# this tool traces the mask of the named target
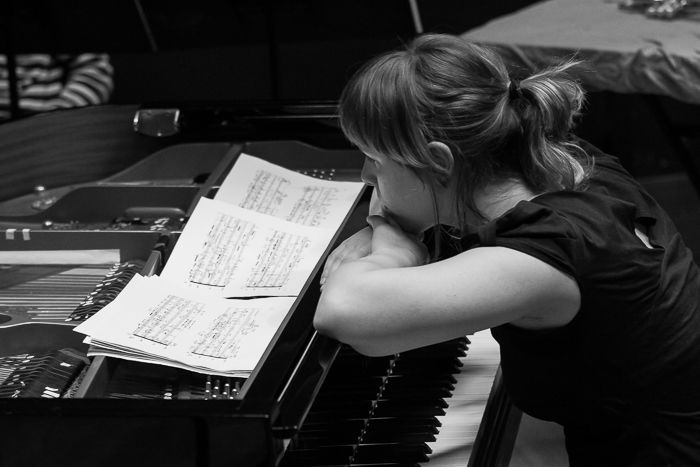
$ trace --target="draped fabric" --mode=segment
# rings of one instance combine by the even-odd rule
[[[683,102],[700,104],[700,13],[667,21],[647,18],[642,14],[622,10],[617,7],[618,0],[547,0],[489,22],[462,35],[467,40],[492,46],[516,69],[537,70],[568,59],[582,59],[587,62],[576,76],[590,90],[602,90],[623,93],[638,93],[668,96]]]

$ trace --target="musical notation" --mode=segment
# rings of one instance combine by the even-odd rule
[[[117,298],[99,313],[76,327],[75,331],[88,335],[90,344],[88,356],[105,355],[141,362],[171,366],[201,373],[225,376],[247,377],[253,369],[293,304],[294,297],[275,297],[250,300],[225,299],[194,289],[186,288],[157,276],[136,276]]]
[[[238,206],[261,213],[284,218],[288,221],[304,225],[317,226],[321,225],[325,219],[329,217],[331,207],[338,198],[340,189],[333,187],[315,186],[307,185],[299,187],[296,191],[300,194],[290,203],[288,199],[293,186],[289,178],[274,174],[264,170],[256,170],[250,182],[245,196]]]
[[[287,196],[286,192],[291,184],[290,180],[281,176],[277,176],[267,171],[257,170],[249,183],[244,197],[239,206],[243,208],[270,215],[277,215],[280,207]]]
[[[242,219],[218,213],[212,223],[200,251],[196,256],[192,267],[189,272],[189,282],[198,284],[216,287],[224,287],[231,279],[234,272],[242,260],[243,253],[247,250],[250,241],[256,233],[255,225]]]
[[[291,275],[303,257],[305,250],[311,245],[308,237],[276,231],[265,239],[265,247],[259,255],[253,268],[245,283],[247,288],[281,288],[289,282]]]
[[[203,314],[203,303],[188,300],[178,296],[168,295],[157,304],[148,310],[145,318],[139,322],[132,334],[137,337],[166,346],[174,344],[180,337],[181,333],[191,329],[199,316]]]
[[[258,309],[252,308],[229,309],[215,318],[207,328],[198,334],[197,339],[190,350],[194,354],[223,359],[237,357],[239,353],[241,337],[255,332],[260,326],[257,322]]]
[[[190,287],[208,291],[219,296],[232,297],[275,296],[294,296],[298,294],[335,233],[333,230],[295,224],[219,201],[201,198],[164,269],[160,276]]]
[[[295,172],[247,154],[241,154],[216,194],[215,199],[302,225],[337,228],[353,204],[363,184],[359,182],[343,182],[327,180],[325,174],[315,173],[320,178]]]

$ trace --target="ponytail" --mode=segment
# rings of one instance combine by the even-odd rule
[[[577,189],[586,179],[590,171],[590,162],[585,151],[569,139],[574,123],[574,119],[579,115],[584,99],[584,93],[580,85],[567,76],[567,70],[579,63],[570,61],[565,63],[532,75],[515,85],[517,91],[514,96],[512,79],[509,86],[507,98],[512,111],[516,113],[520,128],[520,142],[519,161],[521,170],[526,182],[537,191],[544,191],[565,189],[570,190]]]

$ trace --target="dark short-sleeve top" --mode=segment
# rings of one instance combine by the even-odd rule
[[[569,275],[577,282],[581,295],[581,309],[570,323],[562,327],[544,330],[529,330],[507,324],[493,328],[491,333],[501,346],[501,362],[505,384],[515,404],[530,415],[560,423],[574,432],[589,433],[593,438],[614,439],[616,448],[625,449],[625,443],[643,444],[645,453],[657,460],[650,465],[682,465],[691,460],[700,466],[700,274],[692,256],[667,214],[622,167],[617,159],[582,141],[581,146],[594,158],[594,170],[586,188],[580,191],[550,192],[519,203],[513,209],[461,239],[463,249],[488,246],[507,247],[535,257]],[[652,248],[648,248],[635,233],[635,225],[647,232]]]

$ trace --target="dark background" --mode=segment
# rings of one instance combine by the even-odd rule
[[[210,101],[336,99],[349,76],[368,58],[409,41],[416,33],[408,0],[100,0],[5,0],[0,8],[0,51],[11,49],[17,52],[110,52],[115,70],[115,89],[111,103],[119,104]],[[682,169],[664,134],[643,96],[591,92],[577,132],[602,148],[623,158],[629,170],[639,176],[676,173]],[[468,0],[417,0],[424,31],[459,34],[536,2],[529,0],[502,0],[491,2]],[[698,107],[663,98],[668,115],[681,124],[700,121]],[[685,140],[695,153],[700,153],[700,139],[691,137]]]
[[[111,104],[142,104],[209,101],[336,99],[349,76],[368,58],[409,41],[416,34],[408,0],[201,0],[197,1],[165,0],[66,0],[5,0],[0,8],[0,51],[33,52],[110,52],[115,70],[115,89]],[[668,128],[661,126],[657,111],[650,108],[648,96],[589,92],[586,107],[576,132],[615,156],[659,198],[689,237],[696,238],[700,252],[700,198],[689,184]],[[471,0],[418,0],[424,31],[458,34],[536,2],[524,0],[475,1]],[[662,97],[662,110],[677,127],[699,126],[700,107]],[[682,145],[700,162],[700,132],[695,129],[682,138]]]
[[[368,58],[409,41],[416,34],[408,0],[295,0],[208,0],[196,2],[143,0],[141,4],[152,34],[150,42],[133,1],[99,2],[102,15],[84,14],[91,29],[99,26],[95,18],[108,19],[95,36],[111,50],[115,73],[114,103],[180,102],[184,101],[336,99],[349,76]],[[679,173],[683,168],[644,96],[591,92],[577,132],[605,150],[621,157],[630,171],[640,177]],[[459,34],[488,22],[491,18],[510,13],[536,2],[529,0],[500,0],[496,2],[461,0],[418,0],[424,31]],[[675,122],[682,124],[700,121],[699,107],[663,98],[662,105]],[[690,137],[685,142],[695,154],[700,154],[700,139]]]

